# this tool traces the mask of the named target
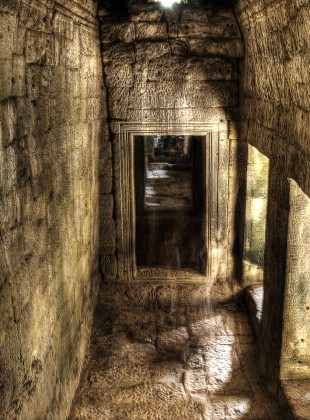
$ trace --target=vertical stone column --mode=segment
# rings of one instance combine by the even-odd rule
[[[310,199],[299,187],[295,181],[290,180],[290,206],[288,232],[287,259],[285,288],[284,309],[284,320],[282,344],[281,367],[281,379],[306,379],[310,378],[310,354],[309,350],[310,344],[310,255]]]

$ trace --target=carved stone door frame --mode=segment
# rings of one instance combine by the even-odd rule
[[[168,276],[177,279],[197,279],[201,280],[212,276],[212,257],[210,252],[216,245],[216,236],[218,212],[217,206],[218,182],[219,124],[186,123],[182,124],[168,122],[144,123],[119,123],[119,138],[115,137],[114,149],[116,158],[115,175],[117,251],[118,271],[118,279],[122,281],[129,281],[143,279],[164,279]],[[206,202],[205,207],[205,240],[208,263],[206,272],[204,276],[190,269],[170,270],[151,268],[137,269],[136,260],[135,237],[136,228],[135,213],[135,189],[134,140],[135,136],[150,136],[152,135],[178,135],[201,136],[205,137]]]

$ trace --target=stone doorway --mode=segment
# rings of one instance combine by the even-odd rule
[[[220,138],[219,126],[215,124],[188,123],[184,124],[162,123],[120,123],[119,139],[114,145],[116,153],[116,161],[120,162],[116,169],[115,177],[116,181],[117,247],[118,279],[123,280],[172,278],[179,279],[196,279],[202,282],[204,278],[218,277],[224,261],[226,266],[227,250],[220,232],[226,232],[227,218],[226,209],[222,202],[227,204],[228,154],[228,143]],[[146,195],[144,146],[147,149],[147,140],[157,136],[193,138],[193,155],[192,168],[189,174],[189,178],[197,180],[196,187],[191,190],[188,196],[180,197],[179,202],[181,209],[169,209],[169,201],[162,202],[163,210],[158,210],[158,217],[150,205],[150,210],[145,210],[152,197]],[[152,258],[137,252],[137,246],[144,247],[142,240],[145,233],[141,232],[142,221],[147,224],[149,217],[158,218],[153,224],[148,224],[149,229],[151,225],[160,232],[161,237],[155,237],[156,244],[151,248],[159,250],[166,241],[174,242],[173,238],[180,225],[178,219],[185,219],[189,225],[181,241],[181,246],[186,242],[187,250],[191,250],[191,241],[195,241],[194,251],[184,251],[180,257],[172,266],[162,261],[157,250]],[[142,181],[137,183],[135,174],[137,170]],[[141,159],[137,168],[135,161]],[[161,164],[167,164],[167,158],[165,162],[154,162]],[[160,211],[166,212],[163,219]],[[219,172],[220,159],[222,164]],[[193,235],[188,233],[197,231]],[[151,234],[146,231],[146,236]],[[140,158],[136,158],[140,152]],[[183,205],[187,198],[187,204]]]
[[[138,267],[144,266],[159,267],[177,270],[181,268],[191,268],[203,274],[205,270],[206,257],[205,230],[205,158],[206,144],[204,136],[173,135],[158,135],[156,136],[138,136],[134,137],[135,159],[135,166],[136,250],[136,259]]]

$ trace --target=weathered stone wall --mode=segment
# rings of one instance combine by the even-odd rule
[[[75,390],[88,342],[98,281],[97,253],[98,243],[98,146],[101,127],[102,75],[95,2],[78,0],[38,1],[11,0],[0,2],[0,320],[0,418],[17,418],[22,419],[65,418]]]
[[[283,300],[286,266],[288,214],[289,210],[288,177],[294,179],[306,194],[310,195],[309,92],[309,48],[310,12],[308,0],[294,0],[287,2],[279,0],[272,1],[264,0],[238,0],[236,7],[236,12],[244,38],[245,46],[245,57],[241,80],[241,134],[241,140],[248,142],[270,159],[269,195],[267,213],[267,225],[264,284],[265,288],[261,342],[261,365],[266,376],[273,382],[279,378],[279,367],[282,332]]]
[[[120,144],[120,125],[126,123],[139,127],[139,134],[143,135],[143,126],[147,134],[148,124],[157,125],[160,132],[161,125],[189,127],[193,124],[216,124],[219,146],[219,150],[215,164],[221,170],[216,174],[220,187],[220,192],[214,200],[220,212],[216,242],[217,257],[220,262],[215,276],[225,278],[233,275],[232,251],[233,241],[235,179],[236,171],[235,147],[236,133],[234,126],[238,105],[238,70],[237,61],[243,54],[243,45],[236,19],[231,9],[209,7],[203,8],[175,7],[171,9],[163,9],[157,4],[144,4],[137,2],[132,2],[128,15],[120,16],[101,9],[101,35],[105,85],[107,89],[109,128],[103,148],[101,166],[104,177],[102,182],[103,202],[109,202],[111,206],[105,207],[104,214],[103,229],[107,234],[101,248],[102,264],[105,280],[113,282],[123,275],[118,263],[121,250],[119,249],[120,237],[115,240],[122,200],[122,193],[115,181],[121,164],[120,156],[126,152]],[[128,172],[127,177],[131,178],[135,175]],[[192,134],[180,132],[175,134]]]
[[[281,373],[281,379],[310,379],[310,354],[309,350],[310,336],[310,254],[310,198],[305,194],[302,191],[294,181],[290,181],[290,208],[288,236],[287,268],[285,290],[284,321],[282,348]]]
[[[246,179],[246,202],[245,225],[243,265],[243,285],[263,284],[263,274],[266,228],[266,217],[268,197],[269,171],[269,159],[252,146],[248,146],[247,168]]]

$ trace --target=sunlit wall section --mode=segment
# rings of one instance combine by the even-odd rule
[[[264,255],[265,245],[266,221],[268,192],[269,166],[269,159],[254,147],[249,144],[248,149],[247,182],[246,195],[245,241],[244,242],[243,267],[244,273],[243,279],[246,286],[252,284],[263,284],[263,278]]]
[[[295,181],[290,180],[290,207],[288,233],[287,260],[284,312],[284,319],[282,348],[281,375],[282,379],[297,379],[310,378],[310,270],[310,199],[299,187]]]

